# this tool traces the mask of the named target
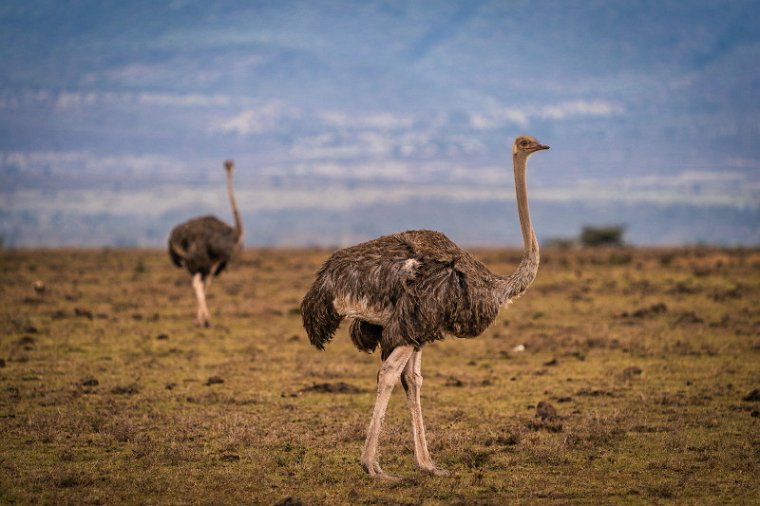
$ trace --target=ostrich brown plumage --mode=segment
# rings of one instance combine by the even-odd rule
[[[312,344],[322,350],[344,318],[351,318],[350,336],[355,347],[370,353],[380,346],[382,363],[378,375],[377,397],[361,458],[362,467],[372,476],[388,478],[378,463],[378,439],[391,392],[400,379],[405,390],[412,420],[415,460],[421,470],[434,474],[447,474],[434,464],[428,452],[420,404],[421,372],[421,348],[428,342],[441,339],[448,335],[464,338],[477,337],[494,321],[501,307],[524,292],[535,278],[539,263],[539,248],[529,215],[526,181],[527,159],[532,153],[550,148],[530,136],[519,136],[513,144],[513,161],[518,212],[524,243],[524,255],[516,271],[508,276],[495,275],[482,263],[439,232],[422,230],[393,234],[337,251],[324,263],[301,305],[303,323]]]
[[[242,224],[233,191],[232,176],[234,169],[234,162],[229,160],[224,163],[227,174],[227,188],[235,224],[233,228],[214,216],[204,216],[192,219],[178,225],[172,230],[168,243],[170,257],[175,265],[186,269],[192,276],[192,283],[198,303],[197,322],[199,326],[208,327],[210,323],[210,315],[206,302],[206,296],[212,277],[217,276],[222,272],[234,255],[242,249],[243,231]]]

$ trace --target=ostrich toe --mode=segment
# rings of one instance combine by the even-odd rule
[[[379,479],[385,480],[396,481],[400,479],[395,476],[388,474],[381,469],[379,462],[375,461],[370,463],[362,463],[362,466],[369,475],[374,478]]]

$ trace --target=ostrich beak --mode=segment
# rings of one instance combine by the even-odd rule
[[[541,150],[549,150],[551,146],[540,144],[536,146],[535,146],[534,150],[536,151]]]

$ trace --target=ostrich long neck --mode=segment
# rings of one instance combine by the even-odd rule
[[[235,231],[235,237],[236,241],[241,241],[243,232],[242,222],[237,206],[233,190],[232,173],[231,169],[227,173],[227,188],[233,214],[235,225],[234,229]]]
[[[502,278],[503,282],[500,287],[500,299],[502,303],[520,295],[526,290],[536,277],[539,263],[539,246],[531,222],[528,204],[526,176],[527,156],[523,154],[515,154],[513,157],[517,207],[524,244],[524,252],[523,257],[516,271],[507,277]]]

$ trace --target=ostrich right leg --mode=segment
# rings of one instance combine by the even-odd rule
[[[422,414],[420,394],[423,378],[421,372],[421,350],[415,350],[405,367],[401,378],[402,384],[406,392],[408,404],[411,413],[414,444],[415,459],[418,466],[422,471],[439,476],[448,475],[448,471],[443,470],[436,467],[429,454],[426,439],[425,429]]]
[[[415,350],[412,346],[405,345],[395,348],[383,363],[378,374],[378,388],[376,401],[361,458],[361,463],[364,468],[371,476],[380,478],[393,479],[393,477],[385,473],[380,467],[378,457],[378,443],[383,421],[392,391]]]
[[[205,281],[201,273],[197,273],[193,275],[192,283],[198,303],[197,318],[197,322],[199,326],[205,327],[209,326],[210,315],[207,307],[205,293]]]

